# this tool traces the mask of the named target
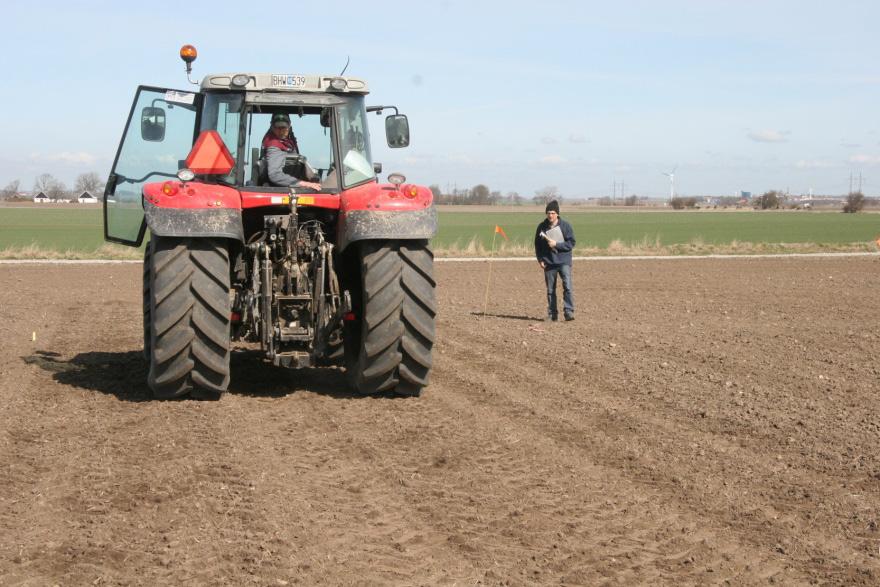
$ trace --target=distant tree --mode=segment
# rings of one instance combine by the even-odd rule
[[[34,193],[42,192],[47,195],[57,181],[53,175],[45,173],[36,177],[34,185]]]
[[[612,198],[609,196],[603,196],[598,199],[598,205],[601,206],[611,206],[613,202],[612,203]]]
[[[60,181],[50,174],[45,173],[38,176],[35,181],[34,188],[34,193],[42,192],[52,199],[65,198],[67,189],[63,182]]]
[[[696,198],[690,197],[691,198],[678,197],[670,199],[670,203],[674,210],[679,210],[689,208],[694,208],[697,202]]]
[[[490,195],[491,197],[490,189],[485,184],[478,184],[470,190],[469,198],[473,204],[491,204]]]
[[[849,193],[846,203],[843,208],[843,213],[856,213],[862,210],[865,204],[865,196],[860,192]]]
[[[524,198],[516,191],[512,191],[507,193],[506,198],[508,202],[512,204],[519,205],[523,202]]]
[[[45,193],[52,199],[60,199],[68,197],[68,190],[65,184],[59,180],[56,180],[50,187],[48,192]]]
[[[20,185],[20,181],[16,179],[8,183],[0,192],[0,199],[7,200],[11,199],[16,197],[18,193]]]
[[[769,209],[775,209],[779,208],[781,197],[782,195],[780,191],[771,190],[754,199],[752,203],[755,208],[764,210]]]
[[[636,206],[638,203],[638,196],[634,195],[632,195],[626,198],[625,197],[624,204],[626,206]]]
[[[545,204],[554,199],[558,201],[561,200],[557,186],[545,186],[535,192],[534,202],[538,204]]]
[[[102,196],[104,188],[103,182],[100,176],[95,172],[88,172],[79,175],[76,180],[74,191],[78,197],[82,192],[86,191],[99,198]]]

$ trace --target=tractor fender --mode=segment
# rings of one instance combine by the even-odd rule
[[[372,183],[342,193],[338,226],[338,246],[340,250],[345,250],[349,244],[359,241],[380,239],[401,240],[429,239],[435,236],[438,226],[438,218],[431,191],[426,187],[411,185],[394,186]]]
[[[244,241],[244,234],[241,213],[241,199],[238,191],[230,187],[195,183],[166,182],[146,184],[143,189],[143,202],[146,222],[152,233],[164,237],[224,237]]]
[[[339,247],[342,251],[353,242],[370,239],[390,239],[394,240],[427,239],[433,238],[437,232],[438,220],[435,206],[431,206],[420,210],[396,211],[383,211],[361,210],[349,211],[340,215],[339,228]]]

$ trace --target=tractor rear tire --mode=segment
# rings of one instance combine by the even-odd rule
[[[409,241],[366,241],[357,245],[360,265],[361,285],[355,306],[356,319],[346,323],[345,344],[346,376],[353,391],[364,395],[385,392],[417,397],[428,381],[432,361],[431,352],[435,336],[436,299],[433,272],[433,254],[425,240]]]
[[[216,399],[227,389],[230,378],[230,323],[231,317],[229,255],[225,242],[221,239],[160,237],[153,234],[150,245],[149,270],[149,310],[145,309],[145,320],[149,315],[150,361],[148,383],[155,397],[161,399],[179,398],[189,395],[202,398]]]
[[[151,358],[151,335],[150,326],[151,322],[150,301],[150,270],[151,264],[152,242],[150,241],[145,245],[142,275],[143,309],[143,356],[145,361],[149,363]]]

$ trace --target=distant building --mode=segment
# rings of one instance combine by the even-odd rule
[[[39,192],[33,196],[33,201],[36,203],[48,203],[51,201],[49,197],[44,193],[41,191]]]
[[[78,203],[85,204],[93,204],[98,203],[98,199],[94,196],[87,190],[82,192],[77,199]]]

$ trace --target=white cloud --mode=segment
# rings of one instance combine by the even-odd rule
[[[451,154],[447,156],[447,160],[453,164],[468,165],[475,165],[481,162],[475,158],[465,154]]]
[[[544,144],[556,144],[556,139],[552,137],[543,137],[540,141]]]
[[[44,156],[43,159],[46,161],[80,165],[92,165],[99,159],[96,155],[86,152],[61,152]]]
[[[880,165],[880,155],[857,154],[850,157],[848,162],[852,163],[868,165]]]
[[[797,168],[802,169],[822,169],[834,167],[837,165],[829,161],[825,160],[799,160],[793,165]]]
[[[747,137],[755,142],[772,143],[778,143],[787,142],[787,137],[790,133],[790,131],[762,130],[760,131],[753,131],[748,133]]]
[[[588,142],[587,141],[587,140],[583,135],[577,134],[572,134],[568,136],[568,141],[571,143],[579,144]]]
[[[557,155],[551,155],[542,157],[537,161],[541,164],[550,165],[557,165],[564,164],[568,162],[564,157]]]

